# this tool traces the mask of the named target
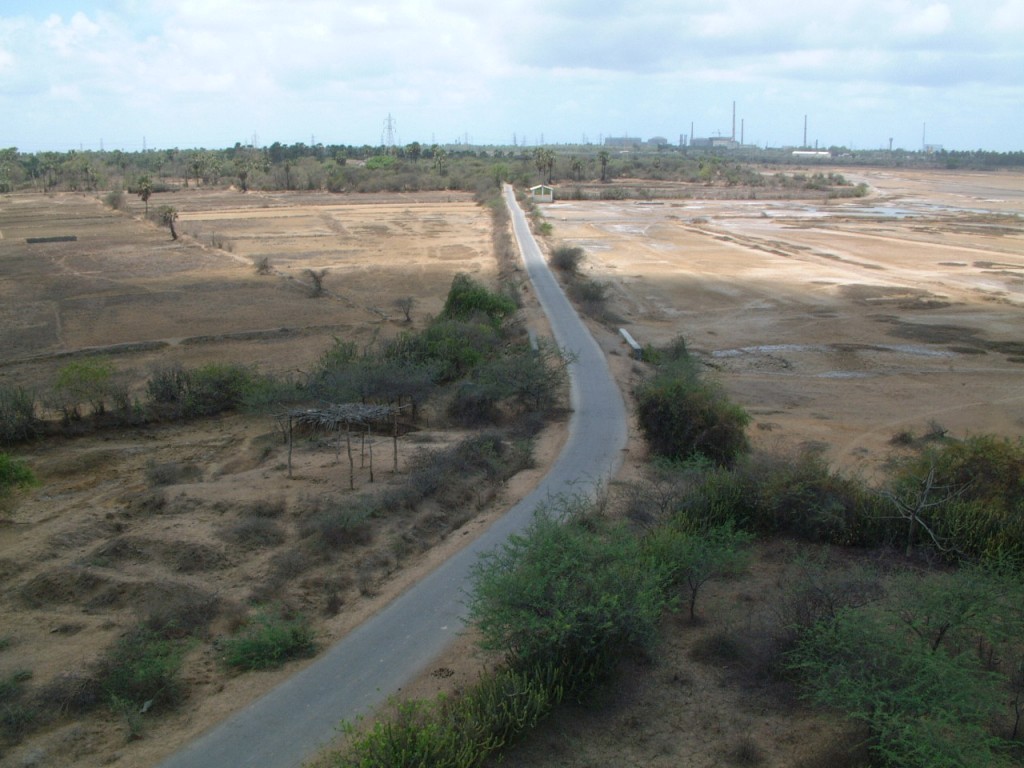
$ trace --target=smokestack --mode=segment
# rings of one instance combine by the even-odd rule
[[[807,116],[805,113],[804,120],[803,145],[803,147],[807,148]]]
[[[731,137],[733,141],[735,141],[736,105],[735,99],[732,104],[732,130]]]

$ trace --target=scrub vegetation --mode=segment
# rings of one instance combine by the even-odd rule
[[[514,742],[566,706],[603,707],[619,667],[634,660],[656,665],[670,615],[683,614],[694,628],[702,622],[698,596],[709,582],[743,578],[757,543],[793,536],[811,547],[832,546],[873,556],[831,571],[823,561],[804,561],[804,577],[782,585],[773,614],[760,626],[709,637],[699,654],[706,663],[745,667],[779,697],[805,700],[859,724],[864,734],[860,747],[847,746],[856,766],[1019,766],[1024,755],[1021,668],[1024,658],[1024,511],[1018,491],[1024,486],[1024,442],[978,437],[960,441],[943,437],[896,465],[880,487],[840,476],[811,453],[794,460],[737,449],[723,462],[719,443],[686,441],[681,449],[661,450],[647,477],[596,499],[567,499],[539,512],[529,530],[480,558],[474,570],[468,621],[493,664],[478,684],[449,697],[397,704],[394,714],[364,731],[351,730],[350,745],[322,761],[322,766],[486,765],[494,752],[511,749],[506,759],[518,761]],[[688,384],[673,392],[684,414],[690,401],[713,432],[719,420],[733,430],[738,409],[717,392],[718,409],[708,408],[697,362],[679,339],[667,348],[649,351],[657,361],[652,377],[681,379]],[[758,745],[748,740],[730,759],[758,762]],[[506,700],[489,698],[496,687],[524,708],[512,714]],[[917,528],[930,534],[909,540],[906,531]]]

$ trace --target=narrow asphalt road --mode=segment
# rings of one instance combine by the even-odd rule
[[[546,264],[510,187],[504,189],[524,263],[537,295],[550,320],[557,344],[577,356],[570,367],[572,409],[569,437],[561,455],[536,489],[499,519],[486,532],[328,650],[311,665],[161,763],[160,768],[296,768],[336,735],[338,723],[364,715],[427,667],[463,629],[464,603],[470,568],[482,552],[490,550],[528,525],[537,506],[553,497],[590,492],[618,470],[627,435],[624,399],[611,375],[603,353],[565,297]]]

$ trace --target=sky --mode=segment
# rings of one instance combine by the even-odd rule
[[[607,137],[667,138],[729,136],[764,147],[803,145],[819,147],[921,149],[926,142],[952,150],[1024,150],[1024,0],[841,0],[387,0],[0,0],[0,145],[25,152],[111,149],[224,148],[238,143],[423,144],[524,145],[600,142]]]

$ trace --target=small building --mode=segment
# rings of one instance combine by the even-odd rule
[[[537,203],[553,203],[554,191],[552,186],[543,184],[534,186],[529,189],[531,201]]]

